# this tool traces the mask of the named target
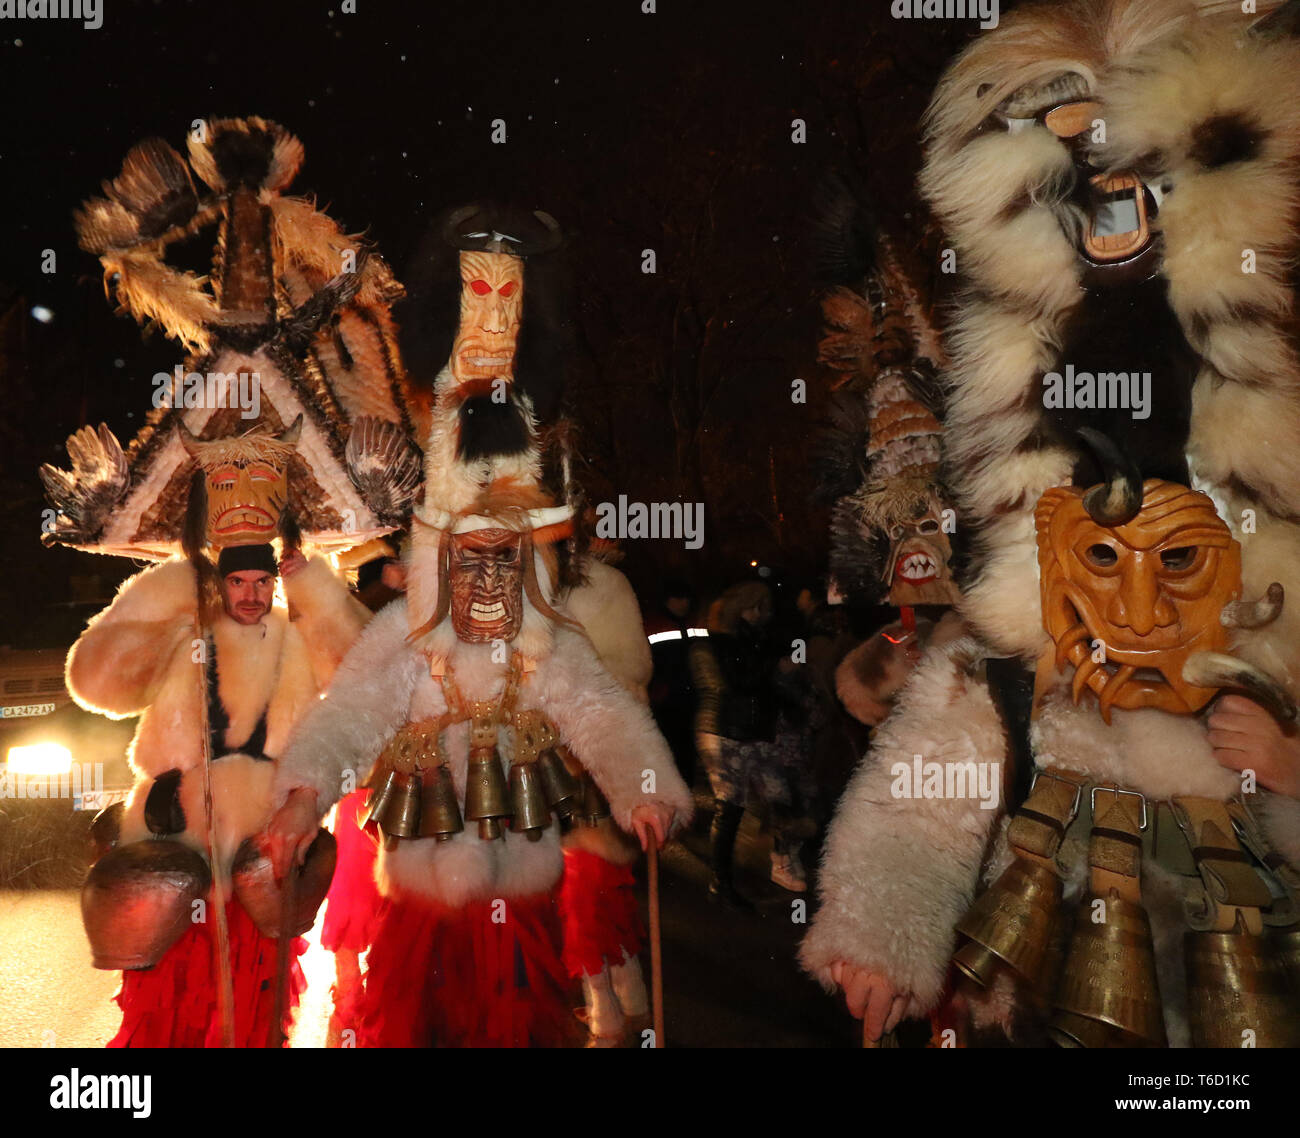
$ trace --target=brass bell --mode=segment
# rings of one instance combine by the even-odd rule
[[[1074,923],[1074,932],[1058,986],[1053,1015],[1048,1027],[1048,1034],[1061,1046],[1104,1047],[1167,1046],[1149,918],[1143,906],[1113,895],[1106,899],[1090,896],[1082,902]],[[1097,913],[1104,913],[1104,921],[1093,920]],[[1096,903],[1104,902],[1104,912]]]
[[[421,785],[419,775],[394,771],[391,794],[373,815],[385,837],[414,838],[419,836],[421,819]]]
[[[1239,914],[1234,932],[1189,931],[1185,943],[1189,1019],[1193,1047],[1242,1047],[1248,1037],[1256,1047],[1300,1047],[1300,997],[1290,983],[1283,961],[1264,938],[1245,931]]]
[[[581,815],[583,820],[593,825],[610,816],[611,812],[609,804],[605,797],[589,774],[584,772],[582,778],[582,789],[583,795],[581,809]]]
[[[552,749],[547,749],[540,754],[538,761],[543,786],[547,801],[562,818],[570,815],[578,808],[582,789],[581,783],[569,771],[557,753]]]
[[[380,817],[388,802],[392,799],[398,779],[398,771],[387,770],[376,785],[372,785],[361,823],[361,827],[373,833]],[[372,776],[370,783],[376,783],[376,778]]]
[[[982,987],[988,987],[998,966],[1009,967],[1033,987],[1042,986],[1058,921],[1063,884],[1059,875],[1046,866],[1017,856],[995,883],[978,898],[957,926],[957,932],[967,940],[954,955],[953,962],[959,970]]]
[[[506,781],[495,747],[471,748],[468,766],[464,816],[466,821],[478,821],[480,839],[491,840],[502,837],[501,819],[509,819],[511,812]]]
[[[419,831],[419,837],[435,837],[439,842],[451,840],[455,834],[463,831],[464,827],[450,770],[445,762],[423,773],[423,787],[422,810]]]
[[[551,812],[546,800],[541,773],[536,762],[512,764],[509,780],[513,819],[511,825],[516,832],[523,832],[530,841],[539,841],[543,830],[551,824]]]

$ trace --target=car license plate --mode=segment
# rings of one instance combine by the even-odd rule
[[[11,718],[37,716],[49,714],[55,710],[56,705],[52,703],[8,706],[0,708],[0,718]]]

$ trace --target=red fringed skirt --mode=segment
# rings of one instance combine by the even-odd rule
[[[368,948],[373,938],[381,902],[373,876],[377,850],[376,842],[358,826],[358,815],[365,805],[370,791],[360,788],[338,803],[334,832],[337,844],[337,862],[334,876],[330,886],[321,933],[321,945],[331,953],[343,949],[361,952]]]
[[[107,1046],[113,1048],[168,1047],[175,1048],[222,1047],[222,1037],[215,952],[216,934],[215,919],[191,926],[153,969],[124,972],[116,999],[124,1014],[121,1028]],[[274,1012],[277,955],[276,940],[262,935],[239,903],[232,899],[227,906],[234,1002],[234,1042],[237,1047],[265,1047]],[[301,992],[306,988],[305,979],[297,958],[308,947],[302,938],[295,938],[290,955],[289,1003],[284,1024],[286,1035]]]
[[[552,895],[476,901],[458,909],[445,908],[418,896],[398,893],[384,902],[371,946],[357,1028],[357,1045],[369,1047],[542,1047],[575,1045],[578,1034],[572,989],[559,958],[560,928]]]
[[[625,954],[636,956],[644,943],[645,931],[634,886],[634,877],[630,867],[615,865],[586,850],[566,848],[564,875],[559,896],[559,906],[563,927],[563,962],[569,976],[597,975],[607,963],[614,965],[622,963]]]

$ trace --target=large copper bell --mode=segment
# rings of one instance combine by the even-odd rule
[[[1113,895],[1105,901],[1104,911],[1093,906],[1100,898],[1086,897],[1078,912],[1067,958],[1061,974],[1048,1034],[1061,1046],[1104,1047],[1167,1046],[1149,919],[1143,906]],[[1104,913],[1105,920],[1094,921],[1094,913]]]
[[[211,884],[211,874],[205,859],[188,847],[173,840],[145,840],[113,848],[92,866],[81,892],[81,910],[95,968],[106,970],[139,970],[154,966],[189,927],[194,915],[193,902],[206,896]]]
[[[421,777],[415,773],[394,772],[395,777],[386,781],[386,787],[389,791],[378,810],[372,811],[372,816],[386,838],[414,838],[419,836],[421,820]]]
[[[953,962],[960,971],[982,987],[987,987],[1000,966],[1010,967],[1034,988],[1043,984],[1057,924],[1063,886],[1060,876],[1045,865],[1017,856],[995,883],[978,898],[957,927],[957,932],[967,940],[954,955]]]
[[[278,939],[285,924],[284,904],[285,886],[274,877],[265,835],[258,835],[244,840],[237,852],[232,867],[233,893],[263,936]],[[302,866],[294,866],[292,871],[295,875],[292,917],[289,922],[288,936],[302,936],[315,924],[316,915],[328,892],[337,862],[337,845],[334,837],[328,830],[321,828],[309,849]]]
[[[1272,934],[1276,952],[1288,974],[1293,988],[1300,993],[1300,926],[1292,926],[1288,928],[1275,930]]]
[[[551,824],[551,810],[546,800],[540,768],[536,762],[514,763],[510,770],[509,782],[512,811],[512,829],[516,832],[523,832],[530,842],[540,840],[543,830]]]
[[[1193,1047],[1240,1048],[1249,1040],[1257,1047],[1300,1047],[1300,997],[1292,986],[1283,962],[1263,937],[1243,931],[1240,916],[1234,932],[1191,931],[1185,936],[1185,958],[1188,986],[1188,1009]]]
[[[422,805],[419,836],[423,838],[432,837],[441,842],[451,840],[454,835],[463,831],[464,826],[450,770],[446,762],[423,772]]]
[[[471,748],[467,777],[464,817],[468,821],[477,821],[480,839],[492,840],[502,836],[501,820],[509,818],[511,813],[505,776],[495,748]]]
[[[554,749],[547,749],[539,755],[538,764],[547,801],[562,818],[568,818],[579,806],[582,787],[578,779],[573,776]]]
[[[609,803],[590,775],[584,772],[582,779],[583,796],[581,810],[582,819],[593,825],[610,816],[611,813]]]

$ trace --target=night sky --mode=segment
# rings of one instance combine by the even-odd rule
[[[112,315],[95,258],[77,249],[71,210],[114,175],[132,144],[156,134],[181,151],[192,119],[254,114],[280,122],[303,141],[307,158],[290,192],[311,195],[350,231],[365,230],[398,274],[434,213],[482,197],[507,197],[553,213],[567,232],[578,332],[567,397],[579,427],[589,497],[705,502],[705,547],[690,553],[677,542],[630,542],[624,567],[647,601],[663,572],[683,573],[707,589],[742,576],[752,559],[805,575],[825,568],[826,516],[810,504],[809,459],[824,401],[825,377],[815,364],[819,320],[806,243],[810,202],[829,170],[846,171],[869,186],[887,226],[914,245],[923,243],[922,216],[911,188],[918,161],[918,120],[942,65],[977,30],[971,21],[893,22],[886,1],[765,3],[658,1],[655,15],[642,14],[640,0],[396,5],[357,0],[355,15],[327,2],[221,3],[102,0],[103,27],[85,31],[77,21],[0,20],[0,85],[7,111],[0,149],[5,238],[0,244],[0,459],[6,534],[0,571],[20,588],[1,590],[0,643],[58,642],[44,607],[70,598],[71,575],[100,574],[80,587],[103,593],[133,567],[125,561],[39,547],[41,461],[65,462],[64,438],[82,424],[106,421],[125,446],[148,411],[152,374],[181,362],[181,350],[158,334],[144,342],[134,321]],[[792,379],[809,381],[809,405],[791,406]],[[656,250],[658,273],[641,273],[641,250]],[[492,143],[492,119],[505,119],[507,143]],[[806,121],[807,142],[792,142],[792,119]],[[43,250],[55,250],[56,273],[41,273]],[[48,324],[31,317],[36,305],[54,313]]]

